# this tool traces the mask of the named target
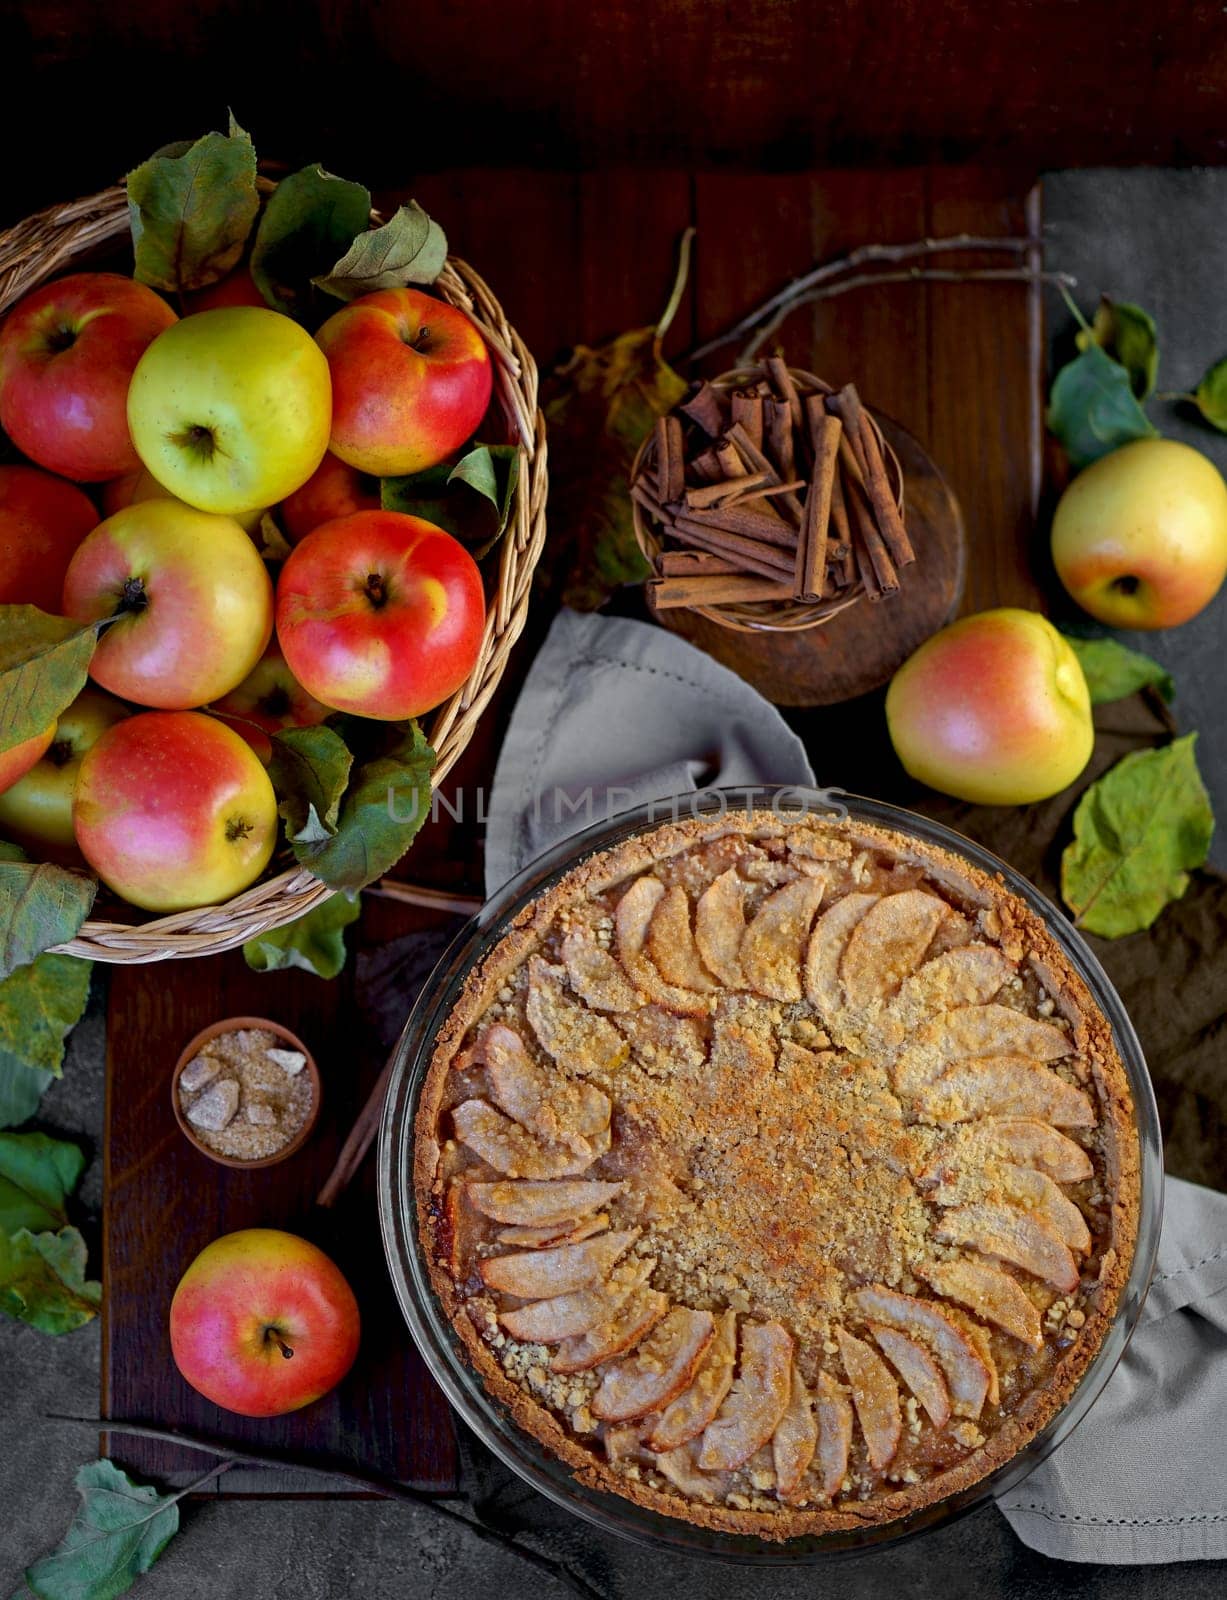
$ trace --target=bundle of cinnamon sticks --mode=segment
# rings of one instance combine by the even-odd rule
[[[695,387],[676,411],[658,420],[653,449],[646,450],[630,494],[657,525],[661,544],[652,598],[660,608],[756,601],[815,602],[838,599],[860,580],[871,601],[897,592],[901,570],[916,558],[891,486],[877,430],[865,415],[854,384],[835,391],[792,373],[782,358],[772,357],[735,389],[705,381]]]

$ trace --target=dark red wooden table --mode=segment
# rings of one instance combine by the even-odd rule
[[[103,1391],[104,1416],[145,1419],[259,1445],[316,1450],[443,1490],[454,1483],[455,1457],[445,1404],[412,1351],[383,1270],[375,1209],[373,1162],[335,1211],[320,1214],[312,1201],[383,1061],[383,1050],[355,1003],[353,967],[331,985],[300,972],[256,975],[236,953],[204,960],[115,969],[110,986]],[[471,169],[422,178],[411,191],[443,222],[454,250],[480,267],[544,368],[576,340],[591,342],[656,318],[668,294],[678,235],[692,221],[698,230],[690,293],[668,342],[674,352],[710,336],[811,262],[865,242],[902,242],[933,233],[1020,234],[1039,228],[1039,198],[1029,173],[920,166],[904,170],[754,176],[642,168],[574,174]],[[945,472],[963,508],[970,548],[965,607],[1038,602],[1029,558],[1042,475],[1040,306],[1037,290],[1014,284],[906,284],[857,292],[791,317],[780,338],[793,360],[839,381],[854,377],[864,396],[914,432]],[[289,1227],[318,1240],[352,1278],[364,1310],[365,1336],[359,1367],[335,1395],[288,1419],[247,1423],[220,1412],[185,1386],[170,1361],[165,1318],[176,1281],[194,1254],[220,1232],[255,1224]],[[213,1166],[187,1147],[172,1119],[167,1077],[181,1046],[199,1027],[220,1016],[265,1013],[300,1031],[319,1059],[325,1086],[324,1116],[309,1148],[281,1167],[246,1174]],[[480,889],[480,847],[474,828],[439,825],[424,831],[400,871],[416,881]],[[537,615],[477,739],[446,787],[473,790],[488,779],[515,687],[547,618]],[[439,928],[440,916],[370,897],[350,942],[369,950],[409,933]],[[831,720],[815,712],[803,722],[824,781],[841,782],[841,758],[827,731],[837,725],[880,737],[877,705]],[[190,1465],[177,1449],[115,1438],[111,1453],[141,1475],[164,1475]],[[567,530],[551,528],[555,549]]]

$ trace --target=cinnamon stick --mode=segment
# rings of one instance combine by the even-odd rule
[[[710,382],[704,381],[699,388],[678,408],[712,438],[718,437],[724,430],[728,419],[726,406],[720,393]]]
[[[840,415],[849,436],[882,537],[896,565],[906,565],[915,560],[915,555],[890,485],[876,432],[865,415],[855,385],[848,384],[829,399],[827,405]]]
[[[788,581],[765,578],[763,576],[735,575],[703,576],[692,578],[669,578],[652,585],[652,604],[659,609],[701,605],[719,605],[733,602],[785,600],[791,597],[792,587]]]
[[[755,510],[745,503],[697,509],[687,516],[703,525],[710,526],[762,540],[767,543],[792,549],[798,540],[798,531],[788,523],[778,517]]]
[[[845,481],[845,499],[853,531],[853,548],[857,551],[858,563],[863,577],[864,569],[860,559],[863,549],[872,568],[880,595],[895,593],[899,587],[898,575],[862,486],[853,479]]]
[[[716,505],[728,500],[742,497],[767,485],[765,477],[762,473],[751,473],[695,488],[688,488],[685,493],[685,504],[690,509],[699,509]]]
[[[773,356],[768,358],[765,364],[772,383],[778,395],[787,401],[791,410],[793,427],[799,432],[803,426],[802,404],[800,396],[786,362],[780,356]]]
[[[704,484],[721,481],[724,477],[721,465],[714,448],[709,447],[694,458],[690,464],[691,474]]]
[[[795,565],[792,552],[680,515],[673,525],[674,534],[701,549],[734,560],[745,570],[790,579]]]
[[[832,498],[838,461],[838,448],[842,430],[841,418],[827,414],[820,395],[807,396],[805,408],[813,452],[814,462],[804,508],[805,514],[799,543],[794,582],[794,596],[804,599],[820,599],[825,584]]]
[[[784,480],[771,462],[746,434],[740,424],[734,423],[725,437],[732,440],[749,468],[753,470],[768,473],[771,484],[782,486],[778,500],[798,529],[802,518],[801,505],[795,494],[783,491],[782,487]]]
[[[741,427],[757,449],[761,447],[763,436],[763,398],[758,394],[743,390],[734,392],[731,402],[731,413],[732,423]]]
[[[723,478],[727,480],[746,476],[748,468],[744,455],[735,442],[726,435],[715,447],[715,453]]]
[[[680,419],[673,413],[657,419],[657,466],[661,499],[667,503],[681,500],[685,487],[684,477],[683,434]]]
[[[631,498],[646,509],[658,521],[662,522],[667,520],[665,509],[645,477],[640,479],[633,483],[630,490]]]
[[[793,479],[795,473],[795,453],[794,428],[791,408],[787,400],[773,397],[765,402],[766,441],[765,451],[776,467],[781,481]]]
[[[663,550],[657,561],[657,569],[660,576],[686,578],[723,575],[738,572],[736,565],[727,558],[701,551],[683,550]]]

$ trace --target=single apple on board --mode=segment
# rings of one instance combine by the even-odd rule
[[[277,837],[277,803],[268,775],[252,749],[237,733],[209,715],[187,711],[135,713],[102,733],[82,758],[73,805],[73,828],[79,849],[100,878],[125,900],[150,911],[173,911],[226,901],[255,881],[269,861]]]
[[[129,434],[126,405],[129,382],[140,358],[156,336],[178,322],[175,312],[154,291],[130,278],[110,273],[79,273],[51,282],[25,296],[0,324],[0,425],[20,451],[41,467],[78,481],[99,482],[136,468],[139,459]]]
[[[59,717],[51,743],[37,762],[17,782],[0,795],[0,831],[23,846],[32,847],[35,854],[52,859],[77,858],[72,821],[72,806],[82,759],[105,730],[130,714],[127,707],[97,689],[85,688]]]
[[[464,312],[416,289],[399,288],[378,291],[356,299],[328,319],[315,335],[331,369],[333,397],[331,450],[352,466],[380,477],[417,472],[443,461],[471,437],[483,418],[493,389],[490,355],[477,327]]]
[[[0,604],[28,603],[54,615],[59,613],[64,575],[75,549],[101,518],[89,497],[77,487],[38,468],[20,465],[0,466]]]
[[[367,510],[322,525],[295,546],[282,567],[277,586],[276,628],[281,649],[293,674],[314,698],[333,708],[376,719],[401,720],[430,710],[466,682],[479,654],[486,619],[482,579],[473,558],[456,539],[428,521],[402,513]]]
[[[291,727],[312,726],[324,720],[331,710],[309,695],[292,674],[274,638],[249,675],[234,689],[211,706],[211,711],[246,740],[266,766],[272,755],[271,734]]]
[[[232,515],[275,504],[303,484],[315,472],[327,448],[331,417],[331,389],[327,362],[310,335],[291,319],[266,308],[238,307],[206,311],[185,318],[152,343],[138,364],[128,394],[128,422],[140,460],[173,495],[202,510]]]
[[[187,505],[156,480],[146,467],[141,466],[134,472],[113,480],[102,486],[100,496],[104,515],[108,517],[130,505],[153,499],[169,499]],[[235,515],[234,519],[250,534],[254,534],[265,512],[265,507]]]
[[[333,1389],[352,1368],[360,1343],[360,1312],[351,1288],[332,1260],[314,1245],[294,1235],[276,1229],[249,1228],[219,1238],[200,1252],[179,1283],[170,1310],[170,1345],[179,1372],[193,1388],[220,1407],[243,1416],[267,1418],[300,1409]]]
[[[4,793],[19,781],[41,758],[53,739],[56,725],[54,721],[39,733],[0,752],[0,794]]]
[[[380,482],[375,476],[358,471],[329,451],[311,478],[281,504],[281,518],[288,541],[294,545],[323,523],[360,511],[381,509]]]
[[[1200,612],[1214,598],[1227,575],[1227,485],[1213,463],[1199,451],[1171,439],[1141,439],[1116,449],[1081,472],[1064,492],[1055,512],[1052,533],[1052,554],[1058,575],[1071,596],[1096,619],[1120,628],[1152,630],[1178,625]]]
[[[83,542],[71,562],[64,584],[63,612],[84,622],[113,616],[116,620],[102,632],[88,671],[103,688],[137,704],[168,709],[195,708],[228,693],[249,674],[267,646],[272,630],[273,589],[265,565],[250,538],[233,518],[209,514],[172,499],[136,503],[102,522]]]
[[[1082,669],[1069,644],[1042,614],[1006,607],[964,618],[946,627],[922,644],[895,674],[886,697],[887,720],[894,748],[908,774],[944,793],[980,804],[1017,805],[1047,798],[1073,782],[1090,758],[1094,738],[1089,694]]]

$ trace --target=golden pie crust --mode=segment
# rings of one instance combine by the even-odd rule
[[[470,975],[437,1041],[417,1114],[414,1173],[420,1227],[434,1287],[487,1391],[585,1483],[703,1526],[779,1540],[889,1522],[966,1489],[1015,1455],[1067,1401],[1110,1326],[1135,1247],[1139,1176],[1133,1100],[1108,1024],[1043,922],[1001,882],[929,843],[845,819],[764,811],[671,822],[589,858],[528,904]]]

